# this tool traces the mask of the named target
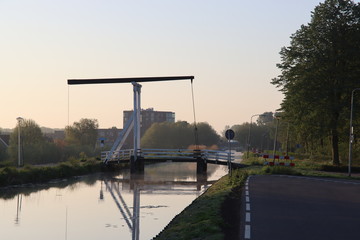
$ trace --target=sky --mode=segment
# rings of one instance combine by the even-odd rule
[[[123,127],[123,110],[133,110],[133,92],[131,84],[67,85],[67,79],[175,76],[195,76],[193,84],[196,122],[209,122],[219,133],[228,126],[250,122],[250,116],[279,109],[283,94],[269,82],[281,73],[275,65],[281,61],[279,51],[290,44],[290,36],[311,20],[311,13],[321,0],[259,0],[255,1],[237,0],[191,0],[135,0],[131,1],[115,0],[0,0],[0,128],[15,128],[17,116],[34,120],[40,127],[61,128],[83,118],[97,119],[100,128]],[[142,83],[141,108],[153,108],[159,111],[173,111],[177,120],[194,122],[191,88],[190,81],[159,82]]]

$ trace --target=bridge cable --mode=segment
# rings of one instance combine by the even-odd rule
[[[199,147],[198,132],[196,118],[195,103],[194,96],[193,83],[193,79],[191,79],[191,84],[192,100],[193,109],[194,125],[194,129],[195,145],[195,150],[199,150]]]

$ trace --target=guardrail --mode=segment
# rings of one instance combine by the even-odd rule
[[[146,160],[156,159],[173,160],[195,160],[199,157],[205,160],[213,161],[217,162],[218,161],[224,162],[229,160],[229,154],[230,156],[230,161],[233,161],[235,159],[233,151],[230,153],[225,151],[207,150],[200,150],[178,149],[141,149],[138,154]],[[126,161],[130,159],[134,154],[134,149],[127,149],[125,150],[118,151],[112,152],[108,151],[102,152],[101,158],[104,162],[107,158],[107,161]]]

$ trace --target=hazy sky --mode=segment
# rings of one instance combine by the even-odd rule
[[[288,46],[291,34],[310,21],[311,12],[320,0],[259,0],[255,1],[203,0],[141,0],[137,1],[71,0],[0,0],[0,128],[15,128],[17,117],[32,119],[41,126],[60,128],[84,118],[97,118],[101,128],[117,127],[122,128],[122,112],[133,108],[132,84],[90,85],[67,86],[67,79],[80,78],[94,78],[195,75],[194,85],[196,116],[198,122],[206,121],[220,132],[228,125],[249,122],[252,115],[279,108],[283,95],[269,82],[280,73],[276,66],[280,61],[279,50],[284,46]],[[151,107],[160,111],[175,111],[177,120],[193,121],[190,81],[142,83],[142,109]]]

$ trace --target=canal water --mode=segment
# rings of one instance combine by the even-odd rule
[[[200,195],[215,181],[227,173],[227,167],[208,164],[207,174],[196,175],[196,163],[161,163],[146,166],[144,175],[130,175],[128,170],[111,174],[97,174],[49,183],[45,185],[27,186],[0,189],[0,239],[9,240],[26,240],[30,239],[43,240],[93,240],[104,239],[108,240],[115,239],[151,239],[155,236],[178,214],[196,198]]]

